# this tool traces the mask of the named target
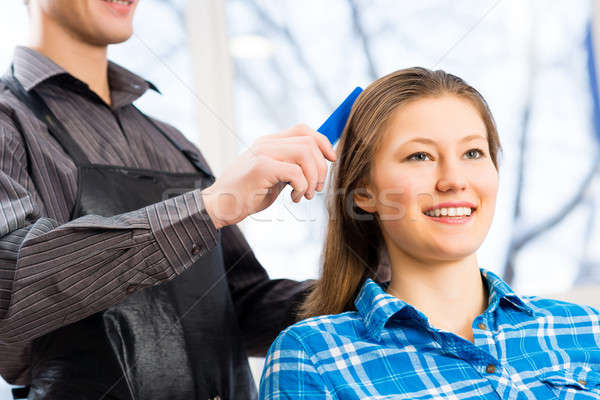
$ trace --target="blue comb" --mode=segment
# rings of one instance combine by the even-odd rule
[[[319,132],[327,137],[332,145],[339,139],[345,126],[353,105],[357,97],[359,96],[363,89],[359,87],[356,87],[317,130]]]
[[[356,99],[364,89],[356,87],[344,100],[317,130],[319,132],[326,136],[332,145],[339,139],[345,126],[353,105]],[[289,185],[289,182],[285,183]]]

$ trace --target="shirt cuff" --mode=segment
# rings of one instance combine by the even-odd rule
[[[179,274],[216,246],[218,241],[216,228],[205,208],[200,188],[179,196],[146,207],[148,218],[153,235],[161,250],[176,274]]]

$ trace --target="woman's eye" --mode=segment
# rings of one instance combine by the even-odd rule
[[[426,161],[425,157],[429,157],[429,155],[427,153],[423,152],[419,152],[411,155],[407,158],[408,160],[425,161]]]
[[[469,149],[465,154],[469,155],[469,154],[474,156],[472,157],[469,156],[469,158],[475,159],[483,157],[484,155],[483,151],[479,149]],[[476,156],[479,155],[479,157]]]
[[[407,157],[407,160],[422,161],[432,160],[431,159],[428,153],[424,152],[417,152]],[[482,150],[474,148],[469,150],[465,153],[469,159],[477,159],[482,158],[485,154]]]

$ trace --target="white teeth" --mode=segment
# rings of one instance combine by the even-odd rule
[[[465,216],[470,216],[472,212],[471,208],[467,207],[458,207],[456,208],[439,208],[434,210],[430,210],[424,213],[429,216],[433,216],[437,217],[442,216],[456,217]]]
[[[112,3],[114,3],[124,5],[130,5],[131,3],[131,1],[125,0],[103,0]]]

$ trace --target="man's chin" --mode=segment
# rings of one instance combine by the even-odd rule
[[[129,30],[124,32],[113,32],[102,34],[96,34],[88,38],[89,43],[95,46],[105,46],[122,43],[130,39],[133,34],[133,30]]]
[[[117,37],[112,37],[108,44],[117,44],[125,42],[131,38],[133,34],[132,33],[130,34],[124,35]]]

